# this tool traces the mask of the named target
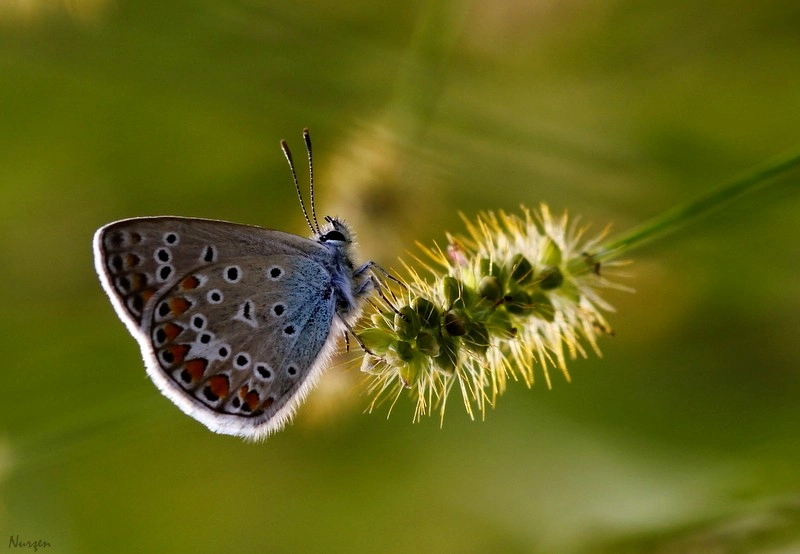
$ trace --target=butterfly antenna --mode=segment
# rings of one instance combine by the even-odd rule
[[[316,228],[316,233],[320,234],[315,208],[314,187],[314,178],[312,152],[312,146],[309,129],[305,128],[303,131],[303,136],[307,152],[309,170],[310,188],[310,195],[311,217]]]
[[[281,140],[280,144],[289,166],[292,176],[294,185],[296,190],[303,214],[307,224],[312,232],[313,233],[319,234],[319,231],[313,227],[309,218],[298,182],[297,176],[291,152],[285,140]],[[312,199],[312,210],[313,208],[313,197]]]

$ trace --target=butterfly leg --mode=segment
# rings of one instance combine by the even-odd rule
[[[380,265],[373,261],[369,261],[362,265],[362,266],[355,270],[354,277],[358,278],[369,272],[380,282],[381,286],[385,286],[380,279],[379,275],[393,282],[402,288],[407,290],[407,286],[400,280],[392,275]]]
[[[377,355],[368,348],[356,333],[352,327],[347,321],[341,320],[346,330],[345,335],[346,351],[350,352],[349,351],[349,341],[348,336],[352,335],[358,344],[361,349],[368,355],[378,357]]]
[[[368,278],[363,279],[362,284],[356,291],[357,296],[364,295],[372,291],[376,291],[385,304],[396,314],[401,315],[395,306],[399,301],[391,287],[386,284],[381,278],[385,278],[395,283],[404,289],[408,289],[406,285],[375,262],[370,261],[358,268],[353,274],[356,279],[365,277],[365,273],[369,273]],[[391,296],[391,300],[386,296],[385,291],[388,291]]]

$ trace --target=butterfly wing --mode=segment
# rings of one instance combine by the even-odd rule
[[[279,231],[209,220],[162,217],[124,220],[102,227],[94,237],[96,271],[118,314],[140,344],[148,374],[163,393],[188,414],[216,432],[258,438],[280,429],[289,420],[329,360],[340,325],[335,315],[333,286],[327,265],[327,250],[315,241]]]

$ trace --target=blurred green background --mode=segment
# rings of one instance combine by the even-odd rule
[[[689,228],[631,254],[629,284],[637,293],[610,292],[616,336],[601,340],[604,356],[571,362],[572,384],[555,374],[553,390],[514,383],[483,421],[471,421],[453,396],[442,429],[436,416],[411,424],[412,403],[403,398],[387,421],[385,408],[372,414],[353,360],[333,367],[288,429],[259,445],[211,433],[170,404],[147,379],[136,344],[116,317],[94,274],[90,243],[95,228],[118,218],[164,214],[218,218],[307,233],[277,141],[286,137],[300,158],[302,127],[313,129],[320,211],[353,221],[366,258],[394,268],[416,239],[427,243],[463,229],[456,214],[542,203],[620,233],[800,142],[800,3],[788,1],[631,1],[275,2],[257,1],[3,0],[0,4],[0,263],[3,273],[0,343],[10,362],[3,365],[0,410],[0,540],[47,540],[50,552],[787,552],[800,550],[800,265],[798,175],[789,176]]]

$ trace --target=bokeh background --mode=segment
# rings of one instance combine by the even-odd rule
[[[277,141],[286,137],[301,158],[301,129],[309,126],[315,141],[319,211],[349,218],[359,234],[363,256],[392,269],[405,252],[463,229],[457,214],[544,203],[620,233],[800,143],[800,5],[796,1],[582,0],[367,2],[224,0],[1,0],[0,9],[0,223],[2,390],[0,405],[0,546],[10,538],[51,543],[46,552],[791,552],[800,550],[800,204],[797,172],[669,237],[636,251],[626,281],[637,293],[610,292],[616,336],[602,340],[603,356],[571,362],[572,384],[554,374],[554,386],[513,384],[483,421],[470,421],[454,396],[441,429],[436,416],[411,424],[412,403],[402,397],[388,420],[385,407],[371,414],[355,362],[338,362],[287,430],[258,445],[212,434],[171,405],[147,380],[136,344],[116,317],[94,274],[90,243],[94,229],[117,218],[164,214],[217,218],[307,233]]]

